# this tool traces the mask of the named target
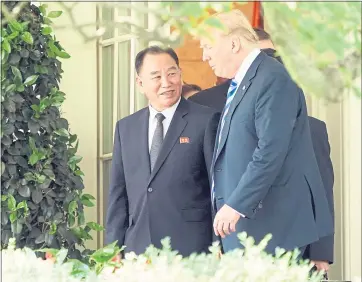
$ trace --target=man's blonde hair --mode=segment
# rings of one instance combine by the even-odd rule
[[[234,9],[227,12],[223,12],[217,13],[211,16],[212,17],[218,19],[224,26],[224,35],[233,35],[238,36],[240,40],[244,43],[253,45],[258,43],[258,37],[256,33],[246,17],[240,10]]]

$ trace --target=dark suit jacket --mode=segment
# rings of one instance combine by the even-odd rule
[[[314,152],[317,160],[319,170],[321,175],[330,209],[331,210],[334,222],[334,199],[333,195],[334,175],[333,167],[330,155],[330,147],[328,139],[328,135],[326,126],[324,122],[318,119],[309,116],[309,123]],[[227,93],[231,80],[229,80],[224,83],[219,85],[202,91],[190,97],[189,100],[215,109],[222,112],[226,99]],[[328,262],[333,263],[334,257],[334,234],[319,239],[318,241],[311,244],[307,247],[304,257],[313,260],[330,261]],[[271,49],[262,49],[267,55],[275,58],[282,63],[281,57],[275,57],[275,50]]]
[[[212,223],[210,194],[209,173],[217,125],[220,115],[215,110],[193,103],[182,98],[165,137],[161,151],[152,172],[150,172],[148,137],[149,109],[145,108],[117,122],[115,131],[114,146],[106,228],[106,242],[113,242],[117,239],[120,246],[126,245],[126,252],[133,251],[138,254],[143,253],[150,244],[161,247],[160,240],[167,236],[171,237],[172,248],[179,251],[184,257],[194,252],[207,252],[209,247],[212,243]],[[188,142],[180,142],[180,137],[189,137]]]
[[[240,219],[237,225],[237,232],[245,231],[259,241],[268,233],[272,233],[273,237],[266,250],[272,253],[277,245],[289,250],[298,247],[303,247],[333,233],[333,222],[313,149],[304,95],[300,88],[294,83],[283,66],[262,52],[253,63],[236,93],[226,117],[220,145],[214,153],[214,161],[212,167],[215,183],[216,205],[218,209],[225,203],[247,216],[247,219]],[[223,249],[227,251],[240,246],[234,233],[223,240]]]

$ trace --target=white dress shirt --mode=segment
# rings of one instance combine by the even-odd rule
[[[239,87],[247,72],[252,64],[256,58],[260,53],[261,52],[260,49],[256,48],[252,50],[243,61],[238,70],[236,74],[234,79],[236,80],[237,84],[237,88]]]
[[[163,137],[165,137],[175,112],[181,100],[181,96],[180,99],[172,106],[168,108],[161,112],[156,111],[150,104],[149,107],[149,113],[150,111],[149,120],[148,141],[149,149],[150,152],[151,148],[153,136],[157,125],[157,120],[155,117],[157,113],[162,113],[165,117],[165,118],[162,123],[163,123]]]

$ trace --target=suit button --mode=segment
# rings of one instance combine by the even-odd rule
[[[147,191],[151,193],[153,190],[150,186],[147,190],[149,190]]]

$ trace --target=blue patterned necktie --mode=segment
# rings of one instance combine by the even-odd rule
[[[225,121],[225,118],[229,110],[230,106],[231,103],[235,95],[238,85],[238,84],[234,77],[232,80],[228,90],[226,103],[225,104],[222,117],[221,120],[221,124],[218,139],[217,146],[215,149],[217,153],[218,148],[219,149],[222,133]],[[215,195],[214,178],[214,174],[213,172],[212,179],[212,190],[211,188],[212,203],[214,204]]]

